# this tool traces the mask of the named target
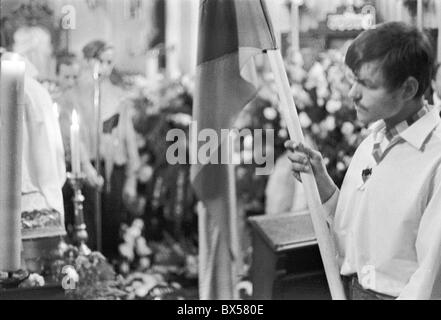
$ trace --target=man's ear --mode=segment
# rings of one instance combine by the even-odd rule
[[[411,76],[406,79],[402,86],[402,96],[403,100],[410,100],[414,99],[416,94],[417,94],[419,87],[419,83],[417,79]]]

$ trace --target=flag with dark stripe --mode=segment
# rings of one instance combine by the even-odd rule
[[[220,151],[228,141],[221,140],[221,129],[230,129],[239,112],[255,97],[257,91],[253,83],[244,78],[243,70],[256,54],[261,54],[264,50],[276,48],[275,39],[264,0],[202,0],[200,7],[199,34],[196,82],[193,117],[197,124],[198,133],[205,128],[213,129],[217,132],[218,142],[217,152],[210,155],[212,160],[209,165],[199,163],[192,166],[192,182],[196,193],[206,209],[205,219],[199,219],[200,281],[200,299],[233,299],[235,276],[231,271],[235,256],[231,246],[231,230],[232,220],[229,214],[233,208],[235,192],[228,164],[218,164],[221,158]],[[198,150],[203,141],[198,141]]]

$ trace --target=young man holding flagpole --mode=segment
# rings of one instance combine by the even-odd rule
[[[354,155],[341,189],[337,188],[327,172],[320,153],[302,144],[291,141],[286,143],[294,174],[298,179],[300,173],[312,172],[316,179],[322,203],[335,238],[341,275],[346,278],[349,299],[424,299],[441,298],[441,129],[438,111],[424,102],[423,94],[430,85],[434,62],[434,53],[428,37],[418,29],[399,22],[384,23],[363,33],[349,47],[345,60],[353,78],[353,85],[350,93],[359,120],[370,127],[370,134],[361,144]]]
[[[246,78],[244,71],[256,55],[266,52],[278,85],[283,114],[291,137],[300,141],[304,140],[281,54],[277,46],[272,26],[264,0],[201,0],[198,57],[194,103],[194,118],[200,130],[209,128],[217,131],[219,137],[222,129],[230,129],[239,113],[257,94],[257,90],[251,80]],[[232,165],[219,164],[220,150],[230,142],[221,140],[208,164],[198,163],[192,166],[192,184],[204,208],[199,211],[199,255],[200,259],[199,276],[200,299],[237,299],[236,287],[238,274],[235,266],[238,260],[237,219],[235,207],[235,185]],[[324,212],[314,178],[311,173],[302,173],[307,199],[329,286],[333,299],[346,299],[335,259],[335,250],[330,232],[323,217]],[[191,145],[196,145],[201,141],[196,141],[197,131],[190,137]]]

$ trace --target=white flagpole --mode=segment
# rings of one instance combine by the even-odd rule
[[[233,291],[232,295],[234,300],[239,300],[239,294],[238,296],[237,286],[239,282],[239,275],[241,264],[241,249],[239,237],[238,232],[238,213],[237,206],[236,189],[235,166],[234,164],[228,164],[228,178],[230,196],[229,209],[229,218],[230,240],[231,251],[233,260],[231,265],[232,283]]]
[[[336,259],[336,253],[334,241],[325,219],[325,213],[320,198],[315,179],[312,173],[302,173],[301,176],[305,190],[309,209],[321,255],[331,295],[334,300],[345,300],[346,298]],[[281,105],[282,114],[288,127],[290,138],[298,142],[305,142],[294,101],[292,97],[289,83],[280,49],[275,50],[268,50],[267,53],[276,82],[278,88]]]

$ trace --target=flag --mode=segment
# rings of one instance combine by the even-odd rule
[[[229,142],[221,139],[220,129],[231,129],[234,121],[238,114],[257,94],[257,90],[251,82],[244,78],[243,72],[245,67],[254,56],[270,49],[276,49],[276,42],[264,0],[202,0],[200,5],[198,51],[193,117],[197,125],[197,133],[206,128],[217,131],[218,143],[217,151],[209,156],[217,161],[221,159],[220,149]],[[192,183],[199,200],[204,204],[205,214],[199,217],[199,238],[200,262],[199,285],[201,299],[233,299],[235,278],[232,271],[237,253],[233,250],[231,226],[234,222],[229,215],[235,208],[235,189],[231,166],[224,164],[203,164],[198,162],[192,168]],[[197,137],[194,133],[191,139],[194,146]],[[197,141],[198,149],[205,142]]]

